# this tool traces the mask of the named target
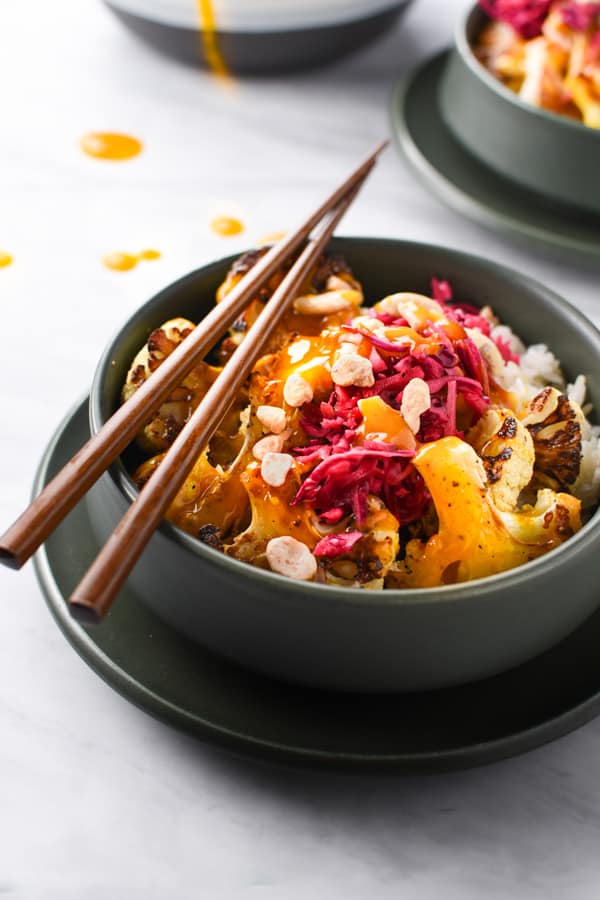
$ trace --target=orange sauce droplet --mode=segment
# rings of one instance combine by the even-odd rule
[[[113,161],[120,161],[130,159],[136,156],[141,152],[143,145],[137,138],[128,135],[108,132],[90,132],[81,137],[80,146],[84,153],[95,158]]]
[[[217,34],[217,24],[212,0],[197,0],[197,4],[199,17],[199,23],[205,59],[209,68],[214,75],[227,79],[229,76],[229,71],[219,46]]]
[[[211,230],[216,234],[226,237],[233,236],[242,233],[244,230],[244,226],[241,221],[235,218],[226,216],[220,216],[213,219],[210,223]]]
[[[13,256],[6,252],[0,250],[0,268],[8,267],[12,264],[13,260]]]
[[[117,252],[106,255],[103,259],[103,264],[108,268],[115,271],[128,271],[136,267],[139,262],[143,260],[157,260],[161,255],[159,251],[151,249],[141,251],[138,255]]]
[[[257,245],[260,246],[269,245],[277,243],[286,237],[286,232],[279,231],[264,236],[257,241]]]

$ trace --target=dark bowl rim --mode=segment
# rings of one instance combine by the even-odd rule
[[[557,127],[563,126],[572,129],[574,134],[587,135],[589,140],[600,140],[600,131],[568,117],[550,111],[526,102],[492,75],[482,63],[476,57],[467,35],[470,22],[473,17],[479,15],[491,22],[491,17],[476,3],[460,16],[454,29],[454,46],[469,69],[482,83],[501,98],[510,103],[518,109]]]
[[[300,603],[306,603],[308,596],[327,600],[330,605],[379,607],[400,606],[418,606],[469,600],[480,601],[484,595],[494,594],[498,590],[511,589],[549,573],[566,559],[570,559],[587,550],[600,536],[600,507],[574,536],[548,553],[516,568],[467,582],[430,588],[364,590],[309,582],[300,582],[270,571],[251,566],[207,545],[166,520],[157,529],[164,536],[209,564],[216,565],[241,578],[254,577],[265,589],[284,590],[289,599],[293,597]],[[368,236],[340,236],[333,240],[352,245],[368,242],[449,255],[456,260],[517,282],[539,296],[551,309],[556,308],[583,327],[593,336],[600,356],[600,330],[570,303],[540,282],[512,268],[483,257],[445,246],[399,239]],[[136,309],[119,328],[107,345],[96,366],[89,397],[89,420],[92,435],[96,434],[104,421],[101,412],[101,395],[104,378],[113,366],[114,350],[136,319],[144,317],[147,309],[200,276],[225,268],[245,251],[203,265],[169,284]],[[113,485],[130,504],[139,492],[119,458],[106,472]]]

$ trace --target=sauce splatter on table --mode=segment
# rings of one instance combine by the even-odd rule
[[[107,254],[103,259],[103,264],[108,268],[115,271],[128,271],[136,267],[140,261],[149,261],[159,259],[161,255],[159,251],[152,249],[146,249],[137,254],[132,254],[117,252]]]
[[[89,132],[81,138],[80,145],[83,152],[94,158],[112,161],[120,161],[127,160],[139,155],[143,148],[142,142],[133,136],[118,133],[106,132]]]

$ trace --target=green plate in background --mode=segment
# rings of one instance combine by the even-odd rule
[[[414,71],[395,88],[392,101],[392,129],[398,144],[421,179],[449,207],[489,228],[528,239],[538,244],[569,252],[582,253],[600,262],[600,218],[572,212],[520,188],[488,169],[458,143],[444,124],[438,102],[438,88],[448,56],[446,51],[431,59]]]
[[[199,738],[241,754],[290,763],[353,770],[393,770],[401,772],[428,772],[458,769],[492,762],[533,748],[577,728],[600,712],[600,611],[561,644],[531,662],[502,675],[464,687],[416,694],[368,695],[330,693],[279,684],[226,663],[184,639],[149,612],[130,591],[124,590],[103,625],[87,630],[70,617],[65,600],[98,551],[83,501],[73,510],[35,556],[35,567],[47,603],[62,633],[93,670],[121,695],[157,718]],[[35,485],[36,494],[89,438],[87,399],[70,413],[58,429],[41,462]]]

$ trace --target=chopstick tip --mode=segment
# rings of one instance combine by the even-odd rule
[[[68,604],[68,608],[73,618],[79,623],[85,626],[94,626],[99,625],[102,621],[102,616],[93,607],[74,598],[70,598]]]
[[[6,546],[0,545],[0,564],[10,569],[17,570],[21,568],[22,562],[16,554],[8,548]]]

